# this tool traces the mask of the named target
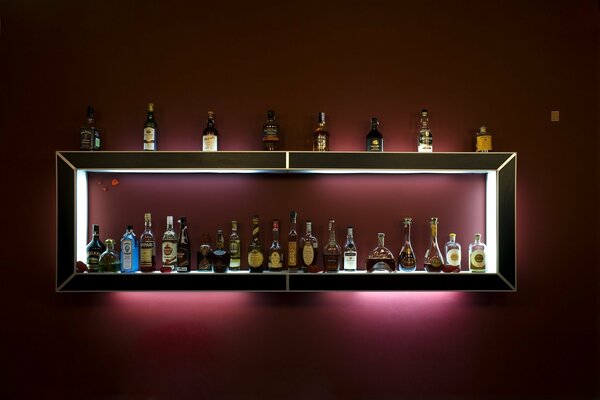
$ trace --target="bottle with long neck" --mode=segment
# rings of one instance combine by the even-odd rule
[[[222,230],[217,230],[216,246],[213,252],[213,264],[214,272],[219,273],[224,273],[228,270],[230,263],[230,256],[229,252],[225,248],[225,240],[224,235]]]
[[[275,118],[275,113],[272,109],[267,112],[267,120],[263,126],[263,149],[269,151],[273,151],[278,150],[280,138],[279,137],[279,125]]]
[[[357,250],[356,245],[354,241],[353,234],[353,227],[347,227],[347,234],[346,241],[344,246],[343,259],[343,267],[344,271],[357,271]]]
[[[315,131],[313,135],[313,151],[329,151],[329,133],[326,127],[325,116],[325,112],[319,112],[318,117],[318,126]]]
[[[148,151],[157,151],[157,143],[158,129],[157,124],[154,117],[154,104],[149,102],[148,107],[147,116],[146,120],[144,124],[144,143],[143,150]]]
[[[437,235],[438,227],[438,218],[432,216],[430,223],[431,233],[431,237],[430,244],[425,254],[424,261],[424,267],[427,272],[441,272],[444,264],[444,259],[440,250],[438,243]]]
[[[234,220],[235,221],[231,221],[231,234],[229,238],[229,250],[230,258],[229,271],[239,271],[241,268],[241,245],[240,238],[238,232],[238,222]]]
[[[396,263],[395,262],[394,257],[390,250],[385,247],[385,233],[378,233],[378,245],[368,256],[366,267],[367,272],[394,272]]]
[[[162,263],[161,272],[166,273],[172,272],[176,269],[177,263],[177,235],[173,227],[173,216],[167,216],[167,227],[163,235],[162,244]]]
[[[431,131],[429,125],[429,117],[428,112],[425,108],[421,111],[420,126],[418,144],[418,152],[433,152],[433,140]]]
[[[218,132],[215,127],[214,116],[214,112],[209,110],[206,128],[203,130],[202,139],[202,151],[218,151]]]
[[[474,240],[469,246],[469,257],[470,271],[474,273],[486,273],[486,260],[487,256],[486,251],[487,246],[481,241],[481,234],[477,233],[474,238]]]
[[[88,244],[86,248],[87,258],[87,264],[90,272],[99,272],[99,259],[101,254],[106,250],[106,246],[100,241],[99,234],[99,225],[93,224],[92,227],[92,239]]]
[[[371,152],[383,152],[383,137],[378,128],[379,123],[377,118],[373,117],[371,120],[371,129],[368,133],[366,139],[366,151]]]
[[[297,256],[298,244],[297,223],[297,211],[290,211],[290,230],[288,234],[288,246],[287,265],[289,273],[296,273],[298,270],[298,261]]]
[[[131,225],[127,225],[126,231],[121,240],[121,273],[133,273],[139,271],[139,244],[136,236]]]
[[[179,221],[180,227],[178,238],[177,249],[177,261],[176,272],[190,272],[191,268],[191,245],[188,232],[188,227],[186,221],[186,217],[182,216]]]
[[[283,252],[279,242],[279,221],[274,219],[273,224],[273,241],[270,247],[269,251],[268,270],[272,272],[281,272],[283,268]]]
[[[324,272],[339,272],[341,265],[341,249],[339,245],[336,241],[335,234],[335,220],[331,219],[329,221],[329,239],[327,243],[324,248],[323,257],[323,266]]]
[[[259,233],[259,215],[254,215],[252,221],[252,238],[249,246],[248,259],[249,269],[251,273],[259,273],[263,272],[264,262],[264,256],[262,242],[261,244]]]
[[[312,221],[306,221],[306,233],[300,240],[299,246],[302,253],[301,260],[302,272],[314,273],[321,272],[317,262],[318,258],[318,242],[316,237],[312,233]]]
[[[411,272],[416,270],[417,263],[416,259],[411,242],[411,236],[410,238],[411,230],[412,218],[407,217],[403,219],[404,231],[404,242],[399,255],[398,262],[398,270],[402,272]]]
[[[461,268],[461,246],[456,240],[456,233],[449,233],[449,241],[445,245],[445,252],[446,262],[443,267],[443,272],[460,272]]]
[[[156,260],[156,249],[154,236],[151,227],[151,213],[145,213],[144,218],[144,222],[145,224],[143,233],[140,236],[140,266],[142,272],[152,272],[155,270]]]

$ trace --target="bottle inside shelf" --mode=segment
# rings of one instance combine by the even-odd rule
[[[433,152],[433,139],[431,131],[429,125],[429,117],[428,112],[425,108],[421,111],[420,124],[419,134],[418,141],[418,152]]]
[[[156,249],[154,236],[151,227],[151,213],[145,213],[144,218],[144,222],[145,224],[143,233],[140,236],[140,268],[142,272],[154,272],[156,263]]]
[[[449,241],[445,245],[445,249],[446,263],[444,264],[443,271],[446,272],[460,272],[461,268],[461,246],[456,240],[456,233],[449,233]]]
[[[177,260],[177,241],[178,241],[176,232],[174,231],[173,222],[173,216],[167,216],[167,227],[163,235],[162,244],[162,263],[161,272],[165,273],[169,273],[176,270]]]
[[[343,253],[343,271],[357,271],[357,250],[356,245],[354,241],[353,234],[353,227],[349,226],[351,227],[347,227],[347,235]]]
[[[290,273],[294,273],[298,272],[298,257],[297,259],[298,251],[298,244],[297,223],[297,211],[290,211],[290,230],[288,234],[288,241],[287,264],[287,268]]]
[[[492,135],[488,132],[487,128],[484,124],[483,126],[481,126],[476,134],[476,152],[488,152],[492,151]]]
[[[368,256],[366,267],[367,272],[376,273],[382,272],[385,273],[394,272],[396,263],[395,262],[394,257],[390,250],[385,247],[385,233],[378,233],[378,245]]]
[[[398,260],[398,270],[401,272],[412,272],[416,270],[417,263],[416,259],[411,242],[411,232],[412,218],[408,217],[403,219],[404,233],[404,242],[399,255]]]
[[[121,271],[121,267],[120,258],[114,247],[115,242],[113,238],[109,238],[105,240],[106,245],[106,249],[100,256],[99,260],[100,272],[116,273]]]
[[[139,271],[139,243],[137,238],[133,230],[133,226],[128,224],[126,231],[121,240],[121,273],[134,273]]]
[[[318,258],[318,241],[316,237],[312,235],[312,221],[306,221],[306,234],[300,238],[299,246],[301,253],[301,267],[303,272],[314,273],[322,272],[317,262]]]
[[[319,112],[318,117],[318,126],[313,134],[313,151],[329,151],[329,133],[326,127],[325,116],[325,112]]]
[[[481,240],[481,234],[477,233],[474,237],[474,241],[469,245],[469,259],[470,271],[476,273],[486,273],[486,268],[487,255],[486,253],[487,247]]]
[[[143,132],[144,140],[143,150],[148,151],[157,151],[157,143],[158,129],[156,121],[154,115],[154,104],[149,102],[148,107],[147,116],[146,120],[144,124],[144,128]]]
[[[283,268],[283,252],[279,242],[279,221],[274,219],[273,224],[273,241],[269,250],[268,270],[272,272],[281,272]]]
[[[197,270],[203,272],[209,272],[213,271],[214,259],[214,253],[211,244],[210,236],[207,234],[203,234],[202,237],[200,246],[197,252]]]
[[[80,129],[80,150],[85,151],[97,151],[101,149],[100,132],[97,128],[95,122],[95,112],[93,106],[88,106],[87,111],[87,126]]]
[[[430,223],[431,233],[431,237],[429,246],[425,253],[424,260],[424,267],[427,272],[441,272],[444,264],[444,259],[440,250],[438,243],[437,235],[438,225],[438,217],[432,217]]]
[[[181,216],[179,221],[180,227],[178,238],[177,249],[177,260],[176,271],[185,273],[191,271],[191,245],[189,237],[188,228],[185,216]]]
[[[251,273],[259,273],[263,272],[264,264],[264,256],[262,242],[261,244],[259,233],[259,215],[254,215],[252,219],[252,237],[251,241],[249,245],[248,255],[248,259],[249,269]]]
[[[231,233],[229,239],[229,250],[230,258],[229,271],[239,271],[241,268],[241,245],[240,238],[238,232],[238,222],[234,220],[235,221],[231,221]]]
[[[218,132],[215,127],[214,116],[214,112],[209,110],[208,115],[206,128],[203,130],[202,139],[202,151],[218,151]]]
[[[215,273],[223,273],[227,272],[230,264],[230,253],[226,250],[225,245],[225,240],[224,235],[222,230],[217,230],[217,235],[215,249],[213,252],[213,267]]]
[[[92,228],[92,239],[88,244],[86,248],[87,258],[87,264],[89,272],[99,272],[99,259],[101,254],[106,250],[106,246],[100,241],[99,234],[99,225],[93,223]]]
[[[280,134],[279,131],[279,125],[276,120],[275,116],[275,112],[272,110],[267,110],[267,120],[263,126],[263,136],[262,140],[263,144],[263,149],[269,151],[275,151],[279,149]]]
[[[333,272],[339,272],[341,265],[341,249],[335,238],[335,220],[329,219],[329,239],[324,247],[323,252],[323,270],[328,273]]]
[[[371,120],[371,128],[367,135],[366,140],[366,151],[371,152],[383,152],[383,137],[378,128],[379,125],[378,118],[373,117]]]

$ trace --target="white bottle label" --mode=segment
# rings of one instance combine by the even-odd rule
[[[148,127],[144,129],[144,145],[143,149],[146,150],[155,150],[155,129],[150,127]]]
[[[131,271],[132,269],[132,241],[130,240],[123,240],[122,243],[122,270],[127,271]]]
[[[344,270],[356,270],[357,268],[357,257],[356,253],[345,253],[344,256]]]
[[[484,269],[486,264],[485,256],[485,252],[482,250],[476,250],[471,253],[470,258],[471,267],[479,269]]]
[[[452,249],[447,252],[447,253],[446,257],[448,265],[455,266],[460,266],[461,262],[461,254],[459,250],[457,249]]]
[[[268,266],[270,267],[268,268],[282,268],[281,258],[279,253],[277,252],[273,252],[270,257]]]
[[[165,240],[162,244],[162,261],[163,265],[172,265],[176,264],[177,256],[177,243],[171,242],[165,242]]]
[[[218,137],[214,135],[204,135],[203,138],[203,151],[217,151],[217,141]]]

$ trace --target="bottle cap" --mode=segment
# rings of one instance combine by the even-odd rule
[[[208,111],[208,117],[209,119],[213,119],[214,117],[214,112],[212,111]]]
[[[455,239],[456,238],[456,234],[454,233],[450,233],[449,236],[451,239]]]
[[[425,116],[426,115],[428,114],[428,110],[426,109],[422,109],[421,114]]]
[[[478,240],[482,239],[481,238],[481,234],[480,233],[476,233],[475,235],[475,239]]]
[[[484,125],[483,124],[480,128],[480,133],[487,133],[487,127]]]
[[[111,238],[107,238],[105,241],[105,245],[108,247],[114,246],[115,240]]]
[[[267,116],[269,119],[273,119],[275,114],[276,113],[272,110],[268,110],[267,112]]]
[[[436,223],[438,222],[438,218],[436,217],[432,217],[431,220],[432,223]]]
[[[129,232],[129,230],[133,230],[133,226],[131,225],[127,225],[127,228],[126,228]]]
[[[405,217],[403,220],[405,224],[410,224],[412,222],[412,218],[410,217]]]
[[[148,111],[153,112],[154,110],[154,103],[149,103],[148,106]]]
[[[319,112],[318,117],[319,122],[323,122],[324,124],[325,120],[325,112]]]

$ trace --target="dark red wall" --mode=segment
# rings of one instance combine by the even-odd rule
[[[292,1],[288,2],[102,1],[6,1],[1,2],[0,72],[2,173],[4,194],[4,264],[2,322],[2,398],[131,398],[135,399],[214,398],[262,399],[267,398],[451,398],[592,398],[598,395],[598,313],[597,215],[598,81],[598,3],[594,1]],[[379,116],[388,151],[412,151],[415,146],[414,126],[417,112],[425,106],[431,112],[436,151],[471,151],[473,131],[484,122],[493,131],[495,151],[518,151],[518,293],[337,293],[277,294],[227,293],[55,294],[54,289],[55,247],[55,198],[54,151],[78,149],[78,132],[87,104],[95,105],[106,150],[139,150],[146,103],[155,101],[161,130],[161,150],[198,150],[206,110],[215,110],[224,150],[259,149],[259,129],[267,109],[274,107],[284,128],[284,147],[295,150],[308,149],[317,111],[328,112],[333,150],[361,150],[370,116]],[[354,217],[376,231],[377,224],[361,206]],[[551,110],[560,110],[561,122],[550,123]],[[260,199],[268,207],[269,195]]]

